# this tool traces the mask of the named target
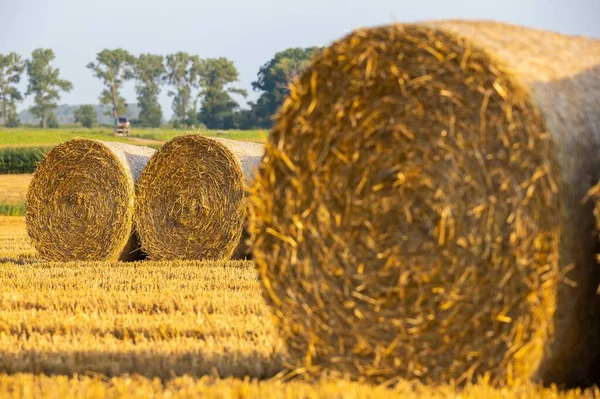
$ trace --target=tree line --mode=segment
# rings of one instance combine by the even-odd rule
[[[248,107],[244,110],[231,95],[236,93],[246,99],[248,92],[234,85],[239,81],[239,73],[233,62],[226,58],[203,58],[184,52],[179,52],[165,56],[147,53],[136,56],[123,49],[105,49],[97,53],[95,60],[86,65],[93,75],[104,84],[98,100],[100,104],[109,106],[111,115],[116,119],[126,113],[127,102],[121,93],[125,81],[134,81],[137,104],[141,107],[137,124],[146,127],[159,127],[163,118],[163,113],[157,97],[166,85],[168,96],[172,98],[173,124],[176,128],[203,125],[211,129],[230,129],[271,128],[273,116],[289,92],[289,84],[304,70],[319,49],[318,47],[305,48],[292,48],[279,52],[259,69],[256,81],[252,82],[252,89],[260,93],[257,101],[247,102]],[[40,124],[43,128],[57,126],[55,111],[62,93],[72,91],[72,83],[62,78],[59,69],[52,66],[55,55],[52,49],[40,49],[33,50],[29,60],[16,53],[0,54],[0,113],[6,127],[18,126],[20,122],[17,115],[16,106],[27,96],[33,96],[34,104],[30,109],[32,115],[40,119]],[[95,109],[90,105],[84,105],[75,112],[75,121],[90,128],[96,121]],[[17,87],[25,73],[28,79],[27,89],[23,94]]]

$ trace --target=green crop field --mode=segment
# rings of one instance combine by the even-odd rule
[[[211,137],[217,136],[237,140],[265,142],[268,132],[263,130],[239,131],[190,130],[156,129],[141,129],[133,128],[131,137],[120,137],[113,134],[111,128],[102,127],[93,129],[75,128],[47,129],[31,128],[22,128],[0,129],[0,147],[43,147],[55,145],[75,137],[79,137],[99,140],[123,142],[132,144],[157,146],[179,135],[194,133],[202,134]]]

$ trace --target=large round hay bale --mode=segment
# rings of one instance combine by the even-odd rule
[[[150,148],[84,139],[74,139],[55,146],[45,157],[36,170],[28,190],[26,202],[26,220],[28,233],[36,249],[43,258],[58,261],[81,260],[134,260],[140,257],[133,226],[135,183],[154,150]]]
[[[593,205],[593,212],[595,219],[595,235],[598,240],[600,240],[600,182],[598,182],[590,189],[582,201],[582,204],[585,204],[589,202]],[[600,248],[598,248],[597,253],[597,259],[600,264]],[[598,289],[598,294],[600,294],[600,286]]]
[[[567,383],[587,381],[598,347],[600,314],[596,292],[600,275],[594,256],[592,205],[581,206],[581,199],[599,176],[600,132],[600,41],[489,22],[447,22],[387,26],[356,31],[324,50],[293,87],[278,116],[252,190],[250,230],[266,296],[291,352],[292,365],[316,369],[326,367],[381,382],[396,378],[465,382],[486,374],[494,381],[516,381],[532,378]]]
[[[227,259],[236,253],[241,257],[245,252],[241,244],[244,226],[247,216],[246,182],[251,180],[264,152],[264,146],[260,144],[208,138],[200,135],[178,136],[167,143],[152,157],[144,171],[138,185],[135,218],[143,251],[152,259]]]

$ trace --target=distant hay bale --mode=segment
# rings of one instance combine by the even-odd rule
[[[125,144],[82,139],[74,139],[55,146],[45,157],[36,170],[28,190],[26,202],[26,220],[28,233],[35,247],[43,258],[58,261],[81,260],[137,260],[140,255],[133,230],[135,183],[154,150]]]
[[[178,136],[164,145],[151,159],[143,173],[138,186],[135,217],[143,251],[152,259],[226,259],[235,254],[242,258],[246,251],[241,239],[247,215],[246,182],[251,180],[264,152],[264,145],[223,139],[213,139],[197,135]]]
[[[356,31],[323,51],[296,83],[278,115],[251,193],[251,230],[254,257],[259,267],[265,293],[290,350],[293,367],[327,368],[379,382],[403,378],[462,383],[486,374],[494,382],[516,382],[532,378],[573,385],[592,378],[592,364],[598,353],[600,310],[597,291],[600,275],[594,254],[592,205],[581,206],[581,199],[599,177],[600,131],[600,41],[489,22],[448,22],[396,25]]]

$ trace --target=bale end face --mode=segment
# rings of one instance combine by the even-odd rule
[[[382,383],[398,377],[428,381],[470,381],[486,373],[494,381],[523,381],[536,374],[551,334],[558,281],[560,186],[552,143],[538,109],[503,65],[463,37],[422,25],[400,25],[357,31],[326,49],[295,85],[279,114],[251,193],[253,253],[261,274],[264,291],[296,366],[328,368]]]
[[[239,161],[226,146],[214,140],[198,135],[178,136],[166,144],[154,155],[143,172],[137,190],[135,221],[140,238],[143,251],[152,259],[226,259],[231,257],[239,243],[246,216],[245,178]]]
[[[35,247],[43,258],[58,261],[83,260],[131,260],[138,257],[132,228],[134,201],[134,175],[145,163],[153,150],[134,146],[83,139],[74,139],[58,145],[47,154],[35,172],[27,194],[26,205],[26,219],[28,233]]]

